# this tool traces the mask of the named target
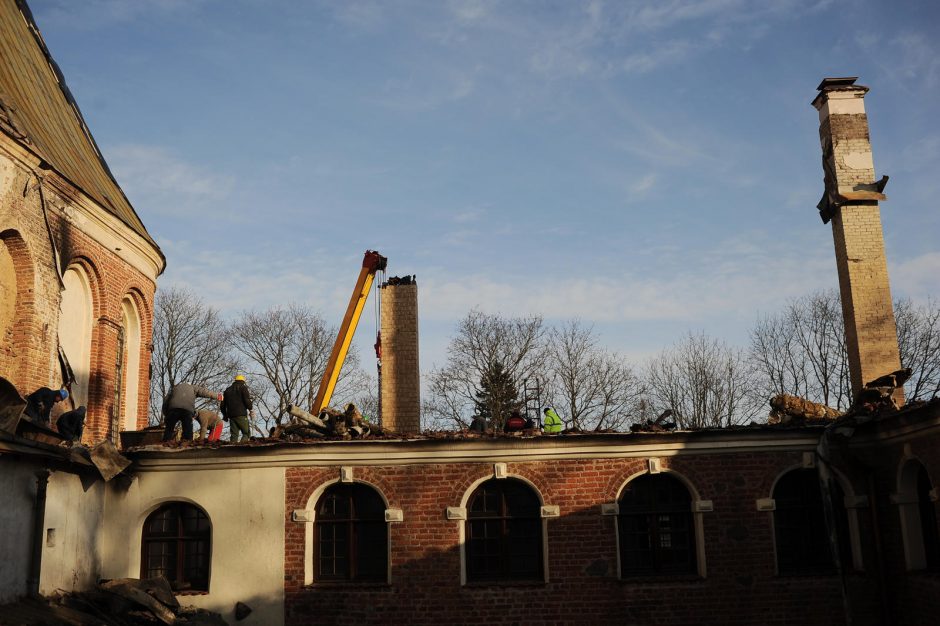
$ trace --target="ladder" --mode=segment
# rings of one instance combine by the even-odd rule
[[[526,378],[523,382],[523,401],[525,418],[532,419],[539,429],[542,427],[542,417],[541,390],[540,383],[538,378]]]

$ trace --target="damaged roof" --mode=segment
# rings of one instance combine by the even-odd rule
[[[113,176],[86,124],[75,100],[67,86],[64,77],[47,48],[25,0],[0,0],[0,123],[0,127],[9,135],[45,161],[54,169],[151,244],[155,250],[160,251]]]

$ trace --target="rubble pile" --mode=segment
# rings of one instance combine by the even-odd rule
[[[675,421],[667,421],[673,414],[673,409],[667,409],[654,420],[645,420],[647,421],[632,424],[630,428],[631,432],[665,432],[675,430],[677,425]]]
[[[299,407],[290,404],[288,411],[293,419],[286,424],[275,427],[271,438],[292,441],[314,438],[360,439],[375,436],[381,437],[386,434],[379,426],[371,423],[365,418],[354,404],[350,403],[343,412],[330,406],[320,411],[319,416],[315,416]]]
[[[0,616],[0,625],[13,624],[60,624],[80,626],[90,625],[113,626],[134,626],[138,625],[223,626],[227,624],[220,614],[193,607],[184,607],[179,604],[167,580],[162,577],[148,579],[133,579],[129,578],[101,581],[96,589],[84,592],[61,594],[46,598],[27,600],[3,607]]]
[[[795,421],[818,420],[834,420],[843,414],[839,411],[828,406],[798,397],[786,394],[780,394],[770,399],[771,410],[768,420],[768,424],[787,424]]]

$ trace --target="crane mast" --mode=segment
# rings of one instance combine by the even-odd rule
[[[387,258],[375,251],[367,250],[364,256],[361,270],[336,339],[315,400],[311,411],[312,415],[317,415],[329,405],[344,362],[377,271],[385,271],[387,264]]]

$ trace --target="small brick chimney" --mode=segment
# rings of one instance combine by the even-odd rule
[[[382,365],[380,399],[382,426],[389,431],[402,433],[420,433],[420,374],[418,356],[418,305],[416,280],[412,275],[404,278],[390,278],[382,287],[381,322],[381,361]]]
[[[819,92],[812,103],[819,113],[819,133],[823,156],[825,191],[818,207],[825,224],[831,220],[836,257],[853,394],[857,396],[864,384],[900,368],[899,352],[878,201],[887,199],[882,193],[888,178],[876,182],[864,98],[869,88],[855,84],[856,77],[825,78],[817,88]],[[897,389],[895,397],[899,404],[903,402],[903,389]]]

